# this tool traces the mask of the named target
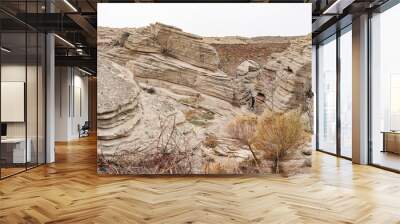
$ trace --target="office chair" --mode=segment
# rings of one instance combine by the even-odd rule
[[[79,128],[78,126],[79,130],[79,138],[82,137],[87,137],[89,134],[90,124],[89,126],[89,121],[85,121],[84,125],[81,127]]]

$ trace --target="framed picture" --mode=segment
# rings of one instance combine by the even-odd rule
[[[98,4],[98,106],[97,110],[98,124],[98,173],[105,174],[235,174],[294,173],[311,166],[312,99],[311,78],[311,4],[145,4]],[[285,20],[285,16],[290,16],[291,20]]]

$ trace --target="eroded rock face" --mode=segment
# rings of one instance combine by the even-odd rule
[[[218,70],[219,60],[218,54],[215,49],[202,41],[202,37],[183,32],[181,29],[171,26],[165,25],[160,23],[156,23],[144,28],[140,28],[129,34],[129,36],[124,42],[124,46],[130,50],[149,53],[157,53],[172,57],[188,63],[198,67],[214,71]]]
[[[220,60],[220,69],[225,72],[229,75],[235,75],[236,68],[245,60],[252,60],[256,62],[261,65],[265,64],[268,60],[269,56],[274,53],[282,52],[290,46],[290,40],[297,38],[295,37],[261,37],[247,38],[234,36],[232,37],[204,37],[205,42],[209,44],[215,48],[219,56]]]
[[[140,89],[136,82],[132,73],[127,69],[113,62],[102,56],[99,56],[99,62],[98,71],[99,75],[97,80],[98,92],[97,121],[98,131],[97,130],[99,149],[102,150],[108,147],[120,139],[123,139],[131,135],[134,127],[141,119],[142,115],[139,98]]]
[[[123,155],[122,159],[131,167],[117,172],[130,174],[155,172],[150,169],[143,169],[147,165],[141,162],[140,158],[150,160],[161,150],[166,151],[166,156],[175,153],[188,155],[184,148],[188,147],[194,152],[190,154],[190,173],[212,173],[209,168],[216,164],[217,173],[239,173],[248,171],[238,170],[243,162],[251,162],[252,155],[246,146],[231,137],[227,131],[227,125],[237,114],[250,113],[260,114],[265,110],[280,112],[287,112],[294,109],[302,109],[305,119],[313,120],[309,116],[312,105],[308,97],[311,86],[311,60],[310,37],[272,38],[263,37],[250,39],[244,38],[204,38],[184,32],[179,28],[157,23],[142,28],[118,29],[114,32],[112,28],[100,28],[99,43],[98,94],[98,150],[103,157],[112,158],[116,155]],[[282,163],[282,170],[292,173],[309,165],[311,153],[308,147]],[[211,144],[204,143],[208,136],[215,136],[216,140]],[[276,44],[277,48],[263,49]]]
[[[294,109],[300,109],[307,117],[310,128],[312,127],[312,116],[308,116],[312,113],[312,105],[311,78],[311,55],[310,36],[299,38],[291,41],[289,46],[284,52],[275,53],[270,56],[268,62],[262,66],[251,60],[247,60],[243,62],[237,67],[236,72],[237,93],[241,105],[246,104],[251,109],[257,113],[261,113],[265,110],[281,113],[287,112]]]
[[[261,67],[257,62],[250,60],[246,60],[239,65],[236,70],[236,76],[235,80],[236,90],[236,94],[239,105],[247,105],[248,109],[253,111],[256,106],[256,101],[257,92],[255,88],[262,72]]]
[[[310,46],[311,36],[307,36],[305,37],[296,39],[291,41],[291,46],[286,50],[280,53],[273,54],[268,63],[264,65],[264,72],[263,80],[259,82],[256,88],[258,92],[266,96],[266,109],[277,112],[287,112],[287,111],[299,108],[301,112],[307,115],[310,131],[312,128],[312,107],[311,74],[311,44]]]
[[[191,88],[201,93],[231,102],[233,99],[233,87],[232,78],[227,76],[226,74],[220,71],[212,71],[194,66],[184,61],[178,60],[172,57],[168,57],[158,54],[148,54],[144,55],[141,55],[134,60],[127,62],[126,67],[130,69],[138,78],[160,80],[171,83],[180,85]]]

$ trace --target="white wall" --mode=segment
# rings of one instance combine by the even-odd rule
[[[86,120],[87,122],[88,120],[88,78],[80,75],[83,73],[78,73],[78,75],[76,74],[77,70],[75,70],[73,86],[74,86],[73,91],[74,96],[71,96],[71,99],[74,99],[74,102],[71,101],[71,107],[73,104],[73,108],[71,108],[72,113],[71,116],[71,130],[70,135],[71,133],[72,138],[79,138],[78,125],[82,126]]]
[[[55,141],[67,141],[79,138],[78,125],[83,125],[88,119],[88,78],[81,72],[75,68],[69,67],[56,67],[56,80],[55,87],[56,85],[55,98]]]
[[[69,114],[69,95],[68,97],[70,81],[69,67],[56,67],[55,70],[55,141],[67,141],[69,137],[68,138],[69,128],[68,120]]]

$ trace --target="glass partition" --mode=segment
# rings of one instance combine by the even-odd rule
[[[1,179],[37,166],[45,162],[45,67],[46,54],[45,49],[46,40],[44,34],[7,14],[0,12],[0,81],[1,83],[0,88],[1,92],[0,103],[1,138],[0,143],[0,177]],[[5,2],[1,1],[0,6],[9,9],[16,9],[16,12],[21,13],[27,12],[31,13],[35,13],[43,11],[44,1],[19,1],[17,5],[15,2]]]
[[[352,38],[351,25],[346,28],[347,29],[342,30],[340,38],[340,98],[340,145],[341,143],[340,150],[341,155],[348,158],[352,158]]]
[[[336,115],[336,67],[336,36],[333,36],[319,45],[318,50],[318,95],[318,149],[327,152],[336,154]]]
[[[1,62],[1,112],[1,124],[2,128],[1,145],[1,157],[2,161],[1,172],[2,178],[26,170],[26,163],[31,161],[31,152],[27,143],[26,138],[27,129],[26,122],[26,107],[25,103],[26,95],[26,82],[27,68],[26,63],[27,59],[26,36],[26,32],[17,32],[13,33],[1,33],[1,40],[2,53]]]
[[[372,145],[370,157],[372,164],[395,170],[400,171],[400,77],[400,66],[398,53],[400,52],[400,34],[397,29],[400,18],[400,4],[399,4],[382,13],[374,15],[371,19],[372,41],[371,57],[372,61],[371,84],[371,111],[370,115],[371,125],[371,135]]]

